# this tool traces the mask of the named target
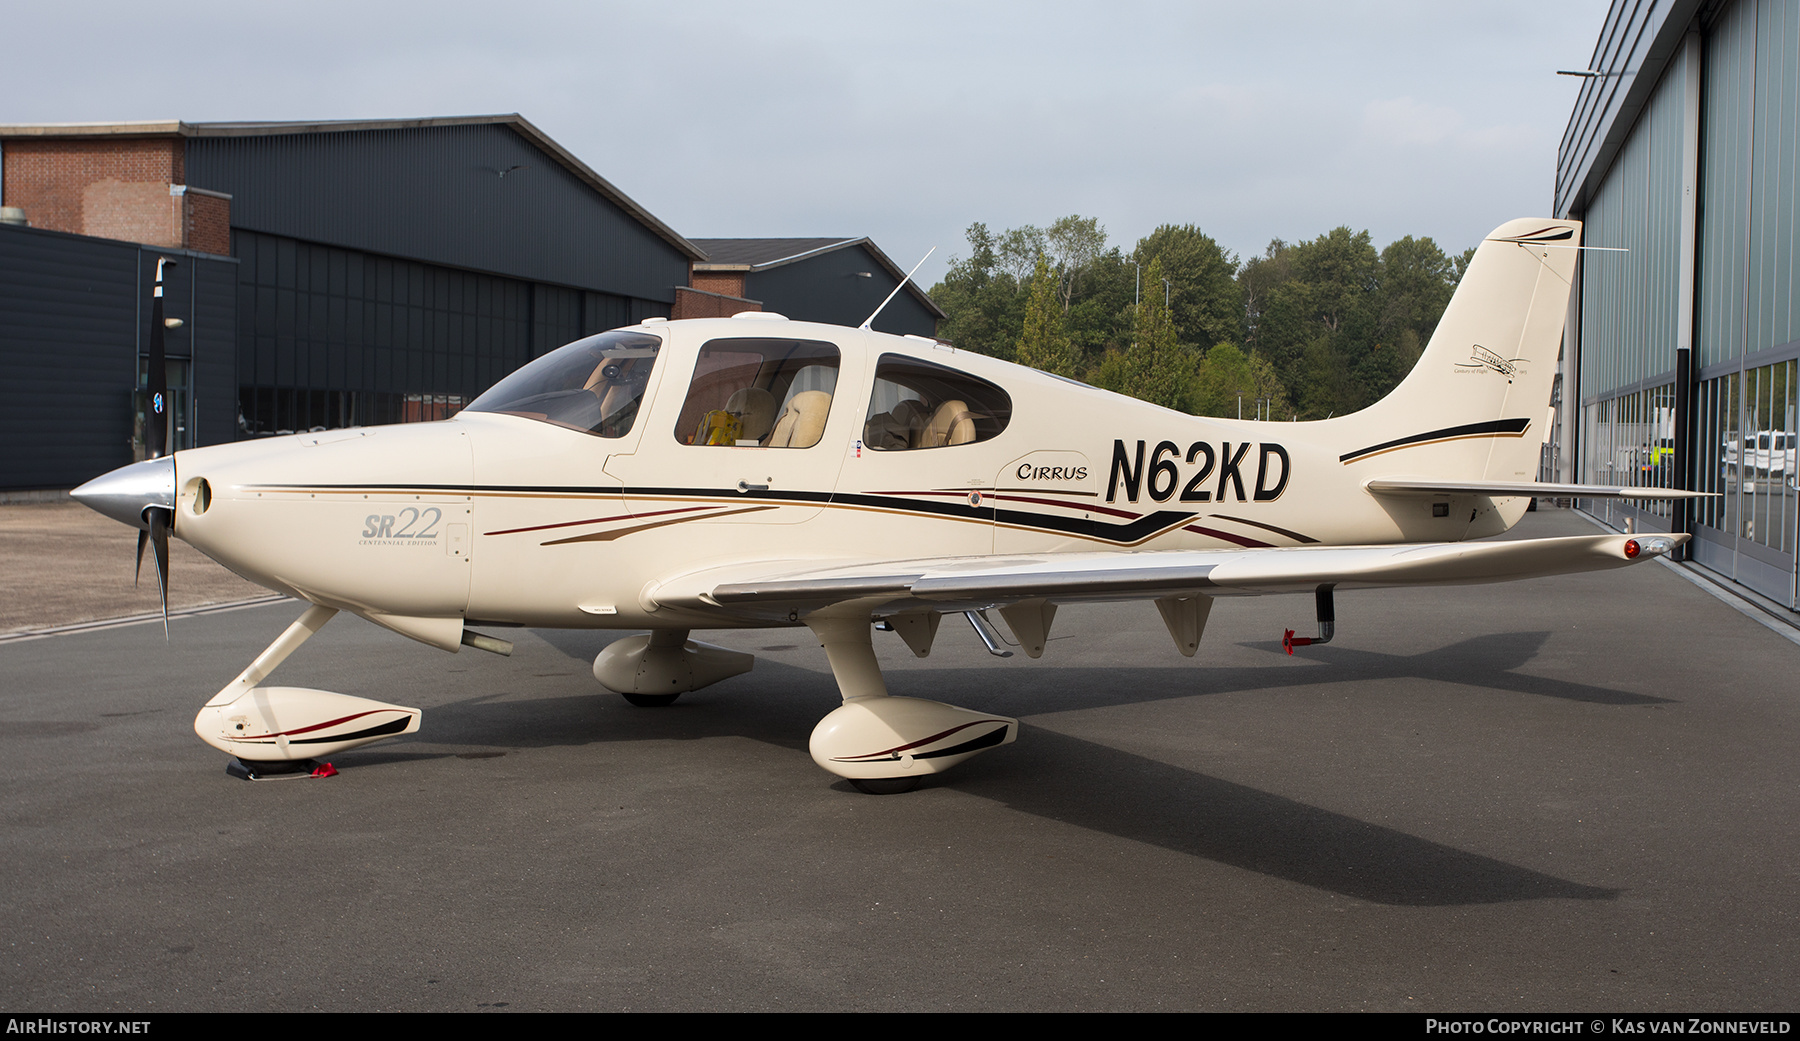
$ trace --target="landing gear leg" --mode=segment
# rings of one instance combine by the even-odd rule
[[[1014,741],[1019,727],[1015,719],[967,710],[938,702],[888,695],[873,649],[869,617],[852,615],[836,617],[811,616],[806,622],[824,646],[845,703],[818,723],[808,744],[816,763],[872,795],[911,790],[924,775],[941,772],[984,750]]]

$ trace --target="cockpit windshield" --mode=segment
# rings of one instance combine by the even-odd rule
[[[658,337],[639,331],[614,330],[574,341],[526,365],[500,381],[470,404],[465,411],[500,413],[529,418],[611,439],[628,434],[634,424],[661,342]]]

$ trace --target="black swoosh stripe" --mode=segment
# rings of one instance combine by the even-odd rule
[[[1573,229],[1566,227],[1558,227],[1554,226],[1519,236],[1507,237],[1494,240],[1522,243],[1527,242],[1543,242],[1556,241],[1572,237]]]
[[[1008,730],[1008,725],[1001,726],[987,734],[948,748],[914,755],[914,759],[931,759],[959,755],[999,745],[1003,742]]]
[[[290,744],[327,743],[390,735],[403,732],[410,723],[412,717],[408,715],[387,723],[374,726],[349,734],[302,739],[290,739]]]
[[[408,714],[387,723],[379,724],[349,733],[305,738],[290,738],[288,744],[299,745],[314,743],[330,743],[391,735],[402,733],[411,722],[412,716]],[[240,740],[240,744],[251,744],[274,745],[278,743],[279,734]]]
[[[1122,524],[1115,524],[1092,518],[1063,516],[999,508],[987,505],[973,506],[961,501],[937,501],[848,493],[840,493],[831,498],[831,503],[853,505],[1000,523],[1037,530],[1082,536],[1122,544],[1138,542],[1166,528],[1192,519],[1195,514],[1179,511],[1159,511]],[[1081,508],[1080,504],[1070,504],[1074,508]]]
[[[1362,457],[1398,448],[1435,441],[1478,436],[1521,436],[1529,427],[1530,419],[1516,419],[1504,419],[1437,429],[1392,440],[1341,455],[1339,463],[1347,463]]]

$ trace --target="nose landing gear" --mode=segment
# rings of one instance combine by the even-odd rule
[[[195,733],[209,745],[236,757],[234,776],[249,777],[281,772],[277,765],[304,761],[419,730],[422,711],[328,691],[293,687],[261,687],[257,685],[338,612],[333,608],[313,604],[235,679],[210,700],[195,717]]]

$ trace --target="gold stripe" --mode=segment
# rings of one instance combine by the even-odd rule
[[[777,509],[773,506],[756,506],[706,514],[701,516],[673,518],[595,533],[544,542],[540,546],[552,546],[584,542],[612,541],[623,536],[663,526]]]

